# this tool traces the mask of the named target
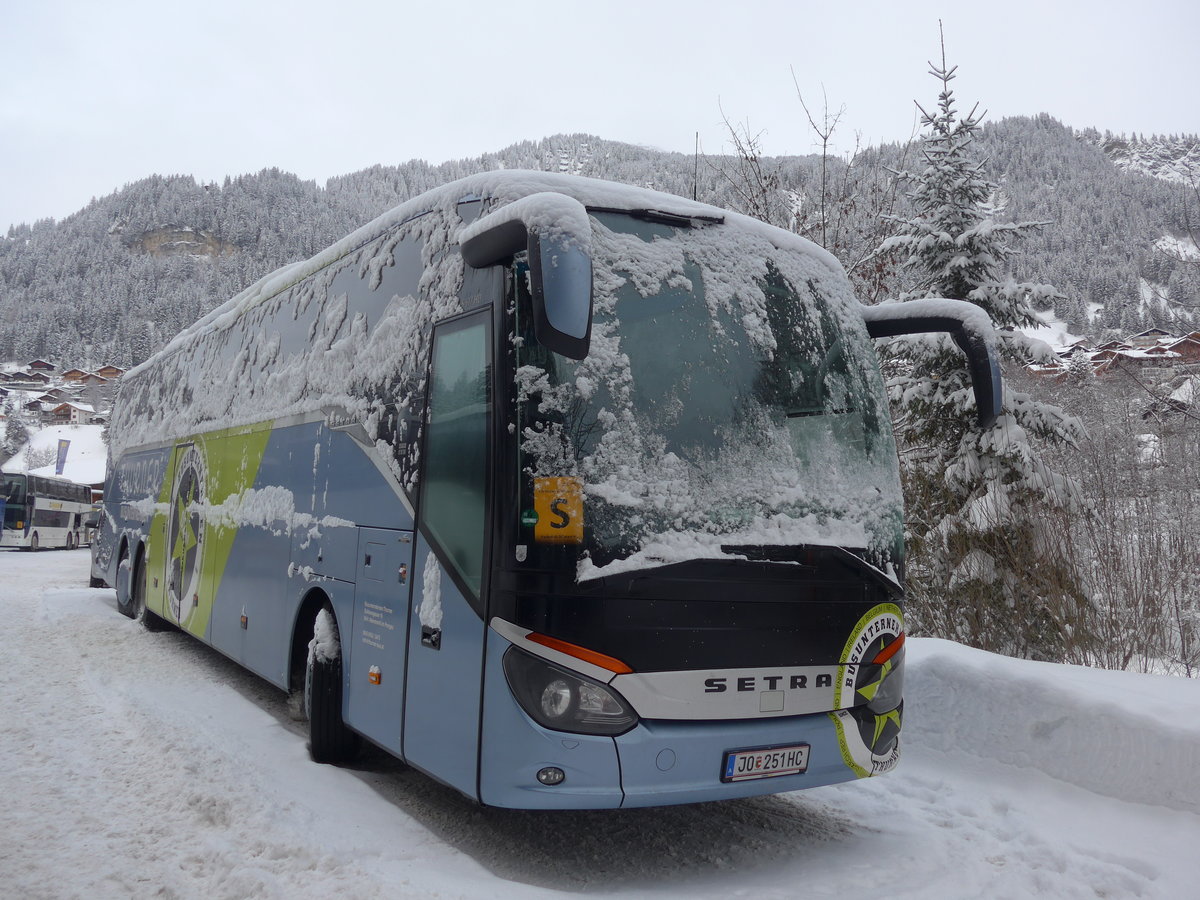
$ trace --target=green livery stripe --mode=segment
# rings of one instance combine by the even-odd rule
[[[211,514],[214,508],[236,509],[240,495],[253,488],[273,429],[273,421],[197,435],[176,445],[172,450],[149,531],[147,601],[149,608],[193,635],[205,638],[216,598],[239,528],[237,522]]]

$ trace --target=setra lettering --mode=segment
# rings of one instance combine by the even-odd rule
[[[771,691],[784,690],[807,690],[811,685],[820,688],[825,688],[833,686],[833,674],[825,672],[819,672],[810,677],[808,674],[741,676],[734,678],[719,676],[705,678],[703,682],[704,693],[723,693],[732,690],[743,693],[767,690]]]

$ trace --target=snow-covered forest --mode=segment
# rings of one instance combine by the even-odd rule
[[[855,276],[864,300],[882,298],[878,267],[861,262],[878,244],[880,211],[906,215],[906,200],[887,170],[904,167],[912,147],[870,147],[850,160],[836,156],[825,159],[825,193],[844,202],[828,207],[823,237],[815,228],[822,190],[821,157],[770,157],[756,146],[755,173],[748,173],[739,154],[702,154],[697,158],[580,135],[560,135],[437,166],[418,161],[371,168],[329,180],[324,187],[275,169],[201,185],[189,176],[152,176],[92,202],[71,217],[12,226],[0,241],[0,360],[70,359],[81,365],[135,365],[191,322],[270,270],[312,254],[405,199],[471,172],[502,167],[563,171],[655,188],[757,215],[803,231],[833,249]],[[1007,219],[1050,222],[1026,247],[1014,274],[1054,283],[1064,295],[1053,310],[1080,333],[1110,328],[1129,332],[1153,325],[1189,330],[1196,325],[1200,291],[1194,246],[1188,239],[1200,216],[1187,172],[1200,172],[1200,142],[1195,136],[1128,138],[1074,131],[1045,116],[1006,119],[983,127],[977,146],[990,178],[1002,187],[998,200]]]

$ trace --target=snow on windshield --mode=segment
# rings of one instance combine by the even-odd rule
[[[590,355],[578,364],[523,348],[517,374],[519,398],[527,408],[521,437],[524,466],[532,477],[576,476],[583,480],[588,503],[589,545],[577,573],[583,578],[695,558],[737,554],[731,545],[834,545],[872,550],[881,559],[895,558],[901,518],[895,455],[876,363],[857,304],[844,280],[818,257],[777,248],[753,230],[726,225],[681,229],[600,213],[595,230],[595,310]]]

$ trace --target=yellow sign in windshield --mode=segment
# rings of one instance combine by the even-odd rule
[[[539,477],[535,479],[534,507],[537,514],[537,521],[534,527],[534,539],[540,543],[580,544],[583,540],[583,492],[581,480],[575,476],[562,477]]]

